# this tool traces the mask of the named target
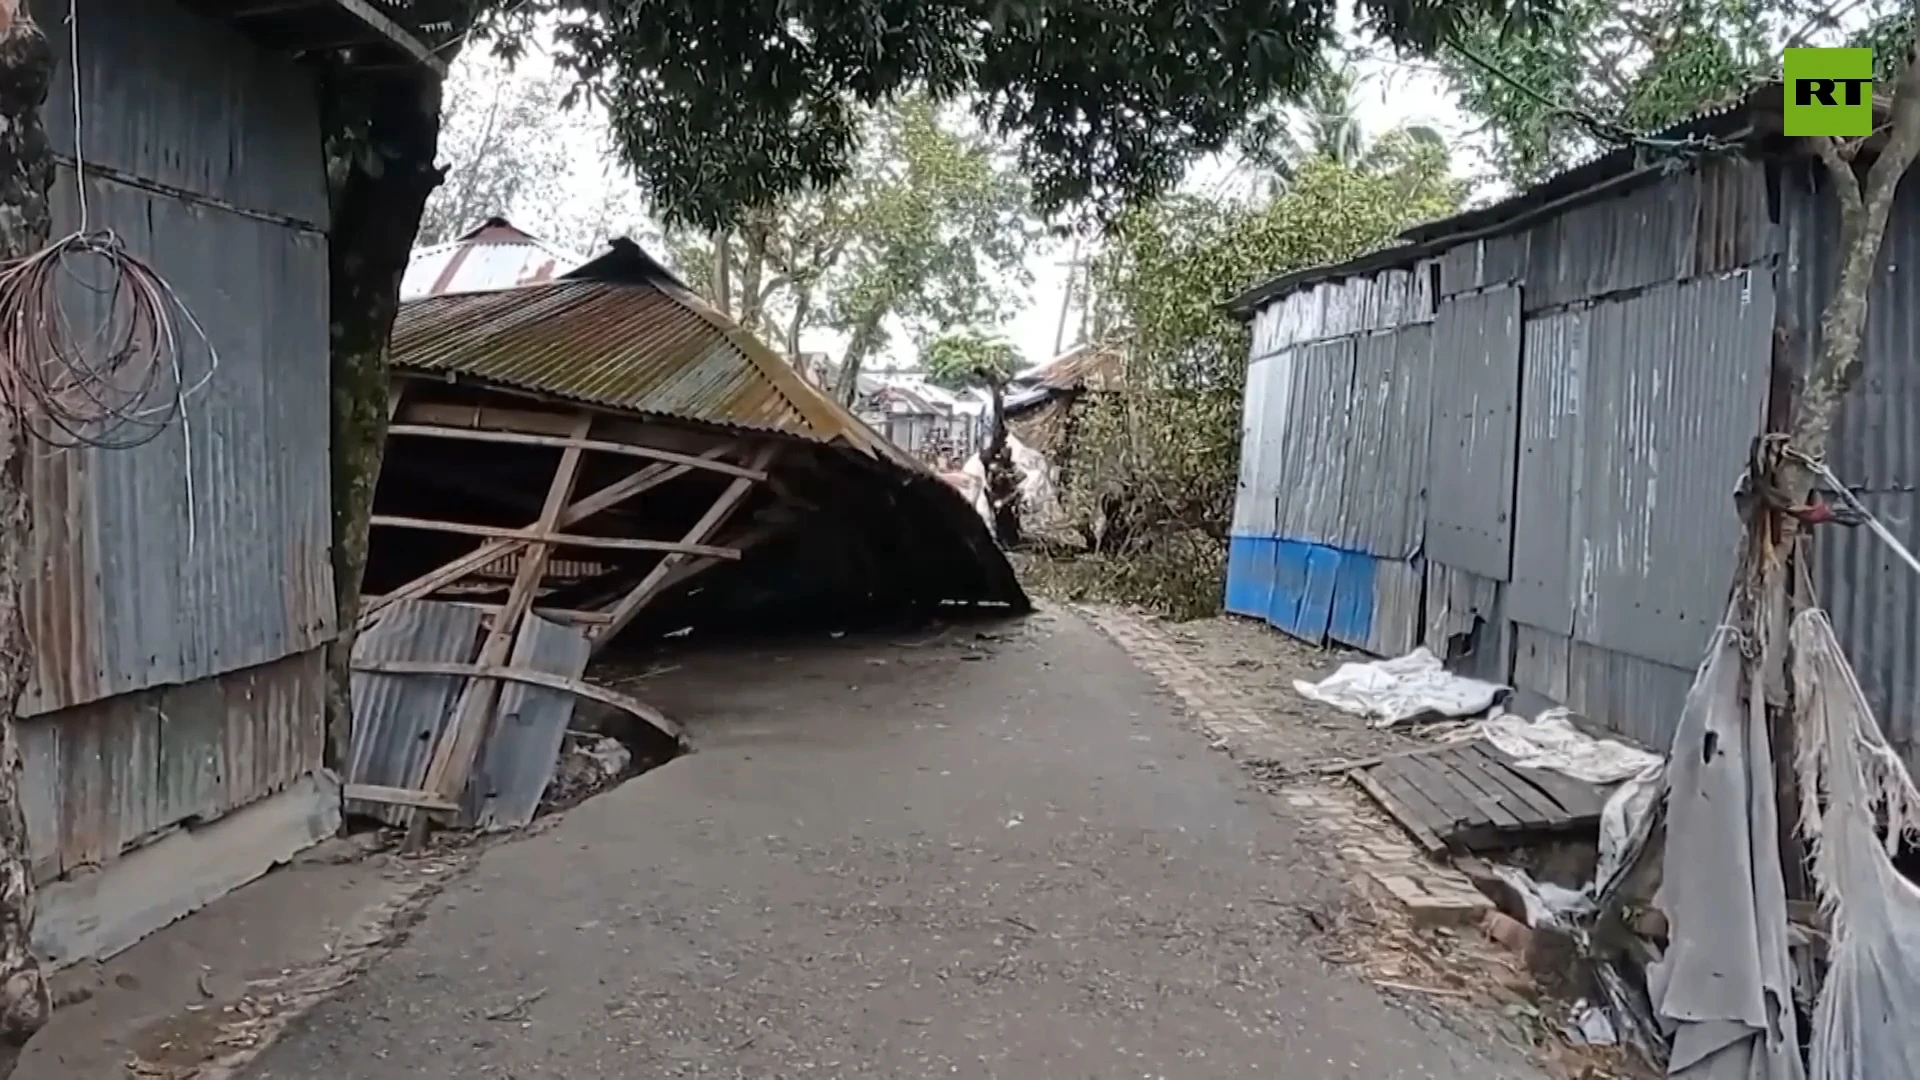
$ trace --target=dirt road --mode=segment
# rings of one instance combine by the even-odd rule
[[[574,810],[551,828],[488,851],[473,874],[445,892],[405,946],[291,1032],[253,1068],[255,1080],[395,1080],[423,1078],[807,1077],[1202,1078],[1523,1078],[1537,1075],[1510,1053],[1474,1045],[1316,958],[1304,907],[1334,891],[1277,807],[1174,718],[1169,704],[1114,646],[1072,615],[1050,613],[983,643],[966,630],[943,642],[834,641],[811,647],[701,655],[651,688],[658,703],[688,720],[699,750]]]

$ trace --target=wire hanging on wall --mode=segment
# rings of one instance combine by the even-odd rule
[[[87,132],[80,51],[79,0],[70,0],[66,17],[74,135],[74,180],[79,220],[75,230],[34,253],[0,267],[0,409],[10,410],[21,432],[54,448],[130,449],[152,441],[176,423],[181,429],[188,552],[195,546],[196,527],[193,432],[186,399],[210,381],[219,365],[218,351],[192,313],[159,272],[129,250],[117,232],[92,228],[84,147]],[[177,314],[206,350],[207,370],[191,387],[184,377]]]
[[[182,377],[177,313],[205,343],[206,333],[164,280],[110,232],[76,232],[0,270],[0,356],[13,358],[0,369],[0,399],[32,437],[54,446],[126,449],[149,442],[182,417],[185,398],[211,376],[211,371],[191,388]]]

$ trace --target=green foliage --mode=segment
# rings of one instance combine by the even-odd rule
[[[1023,258],[1039,228],[1029,214],[1026,182],[989,142],[918,94],[870,111],[855,169],[829,190],[796,192],[774,207],[753,209],[726,233],[728,311],[744,324],[797,354],[802,331],[825,326],[848,335],[838,388],[848,400],[866,359],[888,347],[895,323],[925,341],[949,326],[999,321],[1030,282]],[[665,257],[689,284],[710,298],[719,296],[713,235],[682,230],[670,235]]]
[[[1222,310],[1224,300],[1267,277],[1355,255],[1381,245],[1406,226],[1456,210],[1464,192],[1422,140],[1410,136],[1376,144],[1355,167],[1317,156],[1304,163],[1286,190],[1264,206],[1250,207],[1173,197],[1124,216],[1100,268],[1101,286],[1132,330],[1122,390],[1089,395],[1080,405],[1063,503],[1084,534],[1096,537],[1096,557],[1130,567],[1127,573],[1110,575],[1117,598],[1180,612],[1216,606],[1238,467],[1242,391],[1249,344],[1247,327]]]
[[[1043,213],[1082,208],[1101,219],[1172,188],[1194,158],[1223,148],[1262,103],[1299,96],[1323,67],[1322,53],[1336,38],[1336,5],[1263,0],[1199,4],[1181,0],[734,0],[488,0],[489,30],[510,49],[537,23],[558,25],[556,61],[608,110],[621,149],[665,223],[710,232],[739,225],[750,208],[776,206],[803,189],[827,190],[856,169],[861,110],[921,88],[936,102],[964,102],[989,132],[1010,142]],[[1357,0],[1361,25],[1396,44],[1428,52],[1466,20],[1538,15],[1551,0]]]
[[[1892,0],[1866,0],[1839,6],[1820,0],[1566,0],[1554,18],[1517,28],[1487,18],[1474,22],[1460,34],[1461,50],[1447,50],[1439,58],[1466,111],[1482,119],[1494,143],[1490,161],[1497,175],[1516,184],[1535,182],[1600,149],[1589,133],[1569,115],[1575,112],[1645,134],[1730,101],[1755,84],[1778,76],[1781,50],[1786,45],[1877,44],[1881,61],[1904,53],[1908,22],[1903,6]],[[1839,13],[1870,25],[1864,33],[1843,34],[1836,20]]]
[[[940,335],[929,342],[922,351],[921,366],[927,380],[937,386],[953,390],[975,387],[1002,387],[1016,372],[1021,357],[1014,346],[1002,338],[971,332],[954,332]]]

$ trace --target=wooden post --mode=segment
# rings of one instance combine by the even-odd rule
[[[456,710],[454,722],[436,746],[425,778],[424,789],[459,803],[480,746],[500,688],[493,680],[470,679]],[[484,668],[506,666],[520,625],[532,603],[553,547],[550,542],[537,542],[528,547],[502,610],[496,617],[482,645],[477,663]],[[536,529],[550,535],[573,494],[592,417],[584,414],[577,420],[571,441],[562,452]],[[416,815],[411,839],[415,844],[425,836],[426,816]]]
[[[665,556],[629,593],[611,608],[612,619],[593,635],[593,646],[596,652],[629,625],[646,604],[663,589],[669,577],[686,556],[678,551]],[[682,541],[686,546],[702,545],[709,536],[723,525],[751,489],[752,480],[742,477],[731,482],[709,509],[688,531]],[[768,444],[756,452],[751,468],[763,474],[777,452],[777,446]]]
[[[21,770],[17,707],[28,678],[31,656],[22,607],[23,581],[31,548],[31,521],[24,476],[28,442],[16,408],[22,402],[0,402],[0,1077],[11,1075],[21,1047],[49,1020],[52,1000],[31,943],[35,900],[29,840],[19,788]],[[48,194],[53,175],[53,163],[41,112],[56,64],[50,44],[19,0],[0,0],[5,22],[0,31],[0,257],[12,262],[35,253],[47,243],[52,228]],[[7,357],[3,361],[17,365],[37,363],[37,357]]]

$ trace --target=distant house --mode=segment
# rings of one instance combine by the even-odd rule
[[[878,373],[859,376],[857,411],[863,420],[899,447],[930,463],[961,463],[984,445],[988,432],[987,406],[975,393],[964,396],[932,384],[913,374]]]
[[[57,162],[51,194],[54,233],[110,229],[169,282],[218,355],[183,327],[178,337],[185,381],[202,386],[187,399],[184,418],[138,447],[31,453],[26,467],[34,545],[25,601],[34,668],[21,704],[22,789],[38,901],[34,945],[55,966],[110,955],[332,833],[340,820],[340,788],[324,767],[324,648],[337,631],[330,557],[328,194],[319,110],[319,70],[292,56],[294,49],[350,47],[373,66],[411,65],[425,48],[387,25],[378,28],[339,4],[190,6],[170,0],[91,0],[74,42],[62,2],[33,5],[60,65],[43,112]],[[78,286],[66,297],[69,318],[104,317],[108,299]]]
[[[1004,403],[1009,430],[1016,439],[1043,456],[1062,474],[1070,467],[1076,422],[1076,408],[1089,395],[1120,389],[1124,375],[1125,345],[1120,341],[1081,344],[1055,358],[1024,371],[1007,388]]]
[[[1522,702],[1563,704],[1653,746],[1669,744],[1697,664],[1725,612],[1741,527],[1732,497],[1755,437],[1779,422],[1793,374],[1807,369],[1839,257],[1837,204],[1822,168],[1781,132],[1778,85],[1663,133],[1673,141],[1720,139],[1735,149],[1690,161],[1648,161],[1638,149],[1616,150],[1490,206],[1410,229],[1398,247],[1272,279],[1232,303],[1254,330],[1225,604],[1298,637],[1396,655],[1422,642],[1478,676],[1512,682]],[[1920,515],[1920,373],[1911,344],[1920,333],[1920,185],[1908,179],[1892,208],[1864,341],[1865,374],[1844,406],[1828,461],[1858,497],[1913,544]],[[1920,697],[1920,583],[1863,529],[1818,528],[1813,546],[1816,587],[1892,742],[1916,762],[1915,700]]]
[[[451,241],[414,250],[402,280],[401,299],[405,301],[429,296],[501,289],[550,281],[586,263],[586,258],[522,231],[502,217],[492,217]]]

